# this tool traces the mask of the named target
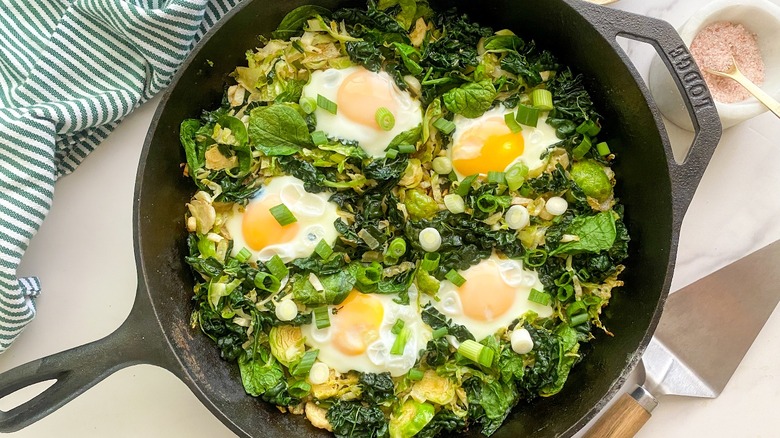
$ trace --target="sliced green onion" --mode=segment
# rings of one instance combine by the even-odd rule
[[[386,266],[390,266],[395,265],[398,263],[399,259],[398,257],[388,254],[384,254],[383,257],[383,262]]]
[[[316,327],[319,329],[323,329],[328,327],[331,325],[329,315],[329,309],[326,305],[321,307],[314,308],[312,312],[314,317]]]
[[[466,281],[466,279],[455,270],[453,269],[452,269],[445,274],[445,278],[458,287],[462,286]]]
[[[583,313],[572,316],[570,319],[570,324],[571,326],[575,326],[580,325],[588,321],[589,317],[590,316],[586,313]]]
[[[486,213],[491,213],[495,212],[498,208],[498,202],[495,196],[490,194],[482,194],[477,200],[476,204],[479,209],[480,210]]]
[[[432,272],[438,268],[440,260],[440,254],[437,252],[427,252],[421,262],[420,268],[428,272]]]
[[[414,153],[418,149],[413,145],[405,144],[401,144],[397,146],[398,153],[406,154],[410,154]]]
[[[473,340],[468,339],[462,342],[458,348],[458,353],[470,360],[486,367],[492,367],[494,353],[493,350]]]
[[[504,172],[496,171],[489,171],[487,175],[487,179],[488,183],[507,185],[507,181],[506,176]]]
[[[291,365],[289,369],[291,375],[296,377],[308,375],[318,356],[319,350],[317,349],[306,351],[302,357],[296,362]]]
[[[380,243],[367,229],[363,228],[357,234],[366,244],[369,248],[373,250],[379,247]]]
[[[406,253],[407,247],[406,241],[402,237],[398,237],[393,239],[389,245],[387,250],[387,254],[400,258],[402,256]]]
[[[557,290],[556,297],[560,302],[564,302],[568,300],[573,296],[574,292],[573,286],[567,284],[559,286]]]
[[[314,98],[310,97],[302,97],[299,102],[301,108],[306,114],[310,114],[315,111],[317,106],[317,102]]]
[[[322,95],[318,94],[317,99],[317,105],[321,108],[328,112],[335,115],[337,112],[337,104]]]
[[[257,288],[266,291],[270,292],[274,292],[278,291],[281,285],[280,280],[275,276],[261,271],[256,274],[254,278],[254,283]]]
[[[576,315],[587,312],[587,307],[583,302],[579,301],[575,301],[566,307],[566,313],[570,318]]]
[[[605,156],[610,154],[611,152],[607,143],[608,142],[599,142],[596,146],[598,154],[602,156]]]
[[[285,278],[288,274],[289,270],[281,259],[278,255],[274,255],[271,259],[264,263],[266,267],[270,273],[279,279]]]
[[[298,380],[291,384],[288,388],[288,393],[293,397],[300,399],[304,397],[310,393],[311,389],[311,385],[303,380]]]
[[[332,256],[333,250],[327,242],[322,238],[315,248],[315,252],[323,259],[327,259],[331,254]]]
[[[513,164],[505,174],[506,183],[510,190],[518,190],[522,186],[529,171],[528,166],[521,162],[522,163]]]
[[[591,296],[587,296],[583,297],[582,302],[587,306],[597,305],[601,303],[601,298],[597,296],[593,295],[589,295]]]
[[[424,376],[424,372],[421,370],[414,368],[412,368],[408,373],[408,378],[413,381],[417,381],[422,380]]]
[[[475,174],[466,177],[461,181],[458,186],[455,190],[455,193],[463,197],[467,196],[471,188],[471,184],[475,181],[479,174]]]
[[[591,149],[592,144],[590,138],[587,136],[583,136],[582,140],[581,140],[580,144],[573,148],[572,155],[575,160],[579,160],[583,158],[587,152]]]
[[[582,269],[581,269],[577,272],[577,276],[580,280],[587,281],[591,278],[591,276],[588,271],[584,268]]]
[[[534,249],[526,252],[523,257],[525,265],[532,267],[538,267],[542,265],[546,262],[548,254],[545,250],[541,249]]]
[[[293,223],[297,221],[297,220],[293,214],[285,204],[279,204],[275,206],[270,208],[269,210],[276,220],[281,226],[285,226]]]
[[[329,140],[327,136],[324,132],[320,131],[315,131],[311,133],[311,138],[313,143],[318,146],[320,145],[327,144]]]
[[[554,284],[557,286],[561,286],[566,285],[572,283],[573,272],[571,271],[565,271],[561,276],[554,280]]]
[[[235,257],[238,261],[242,263],[247,261],[251,256],[252,255],[250,251],[246,248],[242,248],[235,256]]]
[[[397,336],[390,350],[390,355],[402,355],[412,333],[408,328],[402,328],[400,332]]]
[[[442,117],[433,122],[433,126],[443,133],[449,135],[455,130],[456,126],[454,123]]]
[[[448,329],[445,325],[445,327],[441,327],[432,331],[432,338],[434,339],[438,339],[443,337],[447,335],[448,333]]]
[[[465,213],[465,202],[461,196],[455,193],[451,193],[444,196],[444,205],[451,213],[456,214]]]
[[[515,112],[511,112],[504,115],[505,123],[512,133],[517,133],[523,130],[522,129],[521,125],[517,122]]]
[[[396,149],[388,149],[386,152],[386,157],[392,159],[396,158],[398,154],[398,150]]]
[[[552,95],[550,91],[546,89],[536,89],[532,92],[531,96],[534,108],[544,111],[549,111],[553,109],[553,104]]]
[[[539,109],[520,104],[518,106],[516,117],[517,121],[521,124],[529,126],[536,127],[538,122]]]
[[[586,120],[576,128],[576,132],[583,135],[587,135],[592,137],[597,135],[600,131],[601,128],[592,120]]]
[[[432,167],[435,172],[440,175],[449,175],[452,171],[452,163],[450,159],[446,157],[435,157],[432,162]]]
[[[550,304],[551,300],[551,296],[544,292],[540,291],[536,289],[531,289],[530,294],[529,292],[528,300],[545,306]]]
[[[385,131],[389,131],[394,128],[395,122],[395,118],[391,111],[385,107],[381,107],[377,109],[375,115],[375,119],[380,128]]]
[[[378,283],[382,278],[383,267],[379,263],[375,261],[369,265],[361,268],[357,270],[356,277],[357,281],[364,285],[370,285]]]
[[[405,323],[402,319],[397,319],[391,329],[391,333],[396,335],[400,334],[400,333],[404,327]]]

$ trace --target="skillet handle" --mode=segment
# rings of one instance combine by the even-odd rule
[[[675,161],[671,146],[667,141],[664,144],[671,181],[674,209],[678,227],[692,199],[709,161],[721,137],[722,129],[720,121],[713,99],[698,67],[683,41],[672,26],[665,21],[579,1],[575,1],[571,4],[584,16],[619,50],[615,37],[620,36],[651,44],[669,71],[681,94],[692,121],[695,135],[691,146],[683,162],[679,164]]]
[[[624,394],[608,409],[601,416],[591,428],[584,434],[584,438],[633,438],[650,418],[652,412],[657,405],[657,401],[643,386],[637,386],[633,392]]]
[[[24,364],[0,374],[0,398],[35,384],[52,380],[57,380],[54,384],[30,400],[8,411],[0,411],[0,432],[4,433],[17,431],[45,417],[113,373],[127,366],[144,363],[175,369],[175,365],[166,352],[168,348],[158,323],[154,318],[147,293],[139,286],[133,307],[126,321],[114,332],[102,339]]]

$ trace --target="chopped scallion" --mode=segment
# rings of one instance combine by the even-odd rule
[[[395,120],[394,116],[390,110],[384,107],[377,108],[375,115],[375,119],[378,125],[381,129],[385,131],[389,131],[393,128],[395,124]]]
[[[315,248],[315,252],[323,259],[327,259],[333,252],[333,250],[327,242],[322,238]]]
[[[523,163],[518,163],[511,166],[505,174],[506,183],[510,190],[518,190],[522,186],[529,171],[528,167]]]
[[[382,278],[383,267],[379,263],[375,261],[368,265],[357,270],[356,274],[356,278],[358,282],[364,285],[372,285],[378,283]]]
[[[549,111],[553,109],[553,104],[552,95],[550,91],[546,89],[536,89],[532,92],[531,99],[532,97],[533,106],[537,109],[544,111]]]
[[[386,157],[390,159],[392,159],[396,158],[398,154],[398,150],[396,149],[388,149],[386,152]]]
[[[252,255],[250,251],[246,248],[242,248],[236,255],[235,257],[238,261],[242,263],[247,261],[251,256]]]
[[[576,132],[583,135],[587,135],[592,137],[597,135],[600,131],[601,128],[594,121],[589,119],[585,121],[576,128]]]
[[[597,305],[601,303],[601,298],[597,296],[593,295],[589,295],[591,296],[587,296],[583,297],[582,302],[587,306]]]
[[[573,296],[574,292],[573,286],[569,284],[559,286],[557,291],[556,298],[561,302],[565,302]]]
[[[572,149],[572,155],[575,160],[579,160],[583,158],[591,148],[592,144],[590,138],[587,136],[583,136],[582,140],[577,146]]]
[[[536,289],[531,289],[530,294],[529,292],[528,300],[545,306],[550,304],[551,300],[551,296],[544,292],[540,291]]]
[[[302,97],[299,102],[301,109],[307,114],[311,114],[316,110],[317,104],[316,100],[310,97]]]
[[[328,112],[335,115],[337,112],[337,104],[322,95],[318,94],[317,99],[317,105]]]
[[[516,119],[515,113],[512,112],[505,114],[504,119],[505,119],[505,123],[512,133],[517,133],[523,130],[521,126]]]
[[[431,272],[437,269],[439,264],[440,258],[440,254],[436,252],[427,252],[421,262],[420,268],[428,272]]]
[[[447,135],[451,134],[455,130],[456,126],[454,123],[442,117],[433,122],[433,126],[443,133]]]
[[[590,316],[586,313],[583,313],[572,316],[570,319],[570,324],[571,326],[575,326],[580,325],[588,321],[589,317]]]
[[[396,335],[400,334],[400,333],[404,327],[405,323],[403,319],[397,319],[391,329],[391,333]]]
[[[471,185],[478,176],[477,174],[476,174],[465,177],[462,181],[461,180],[458,186],[455,190],[455,193],[463,197],[467,196],[471,188]]]
[[[413,381],[417,381],[422,380],[424,376],[424,372],[420,369],[412,368],[408,373],[408,378]]]
[[[402,355],[412,333],[408,328],[402,328],[400,332],[397,336],[390,350],[390,355]]]
[[[487,179],[488,183],[507,185],[507,181],[506,176],[504,172],[496,171],[489,171],[487,175]]]
[[[453,269],[452,269],[445,274],[445,278],[458,287],[462,286],[466,281],[466,279],[455,270]]]
[[[446,327],[441,327],[432,331],[432,338],[434,339],[438,339],[443,337],[447,335],[448,333],[448,328]]]
[[[316,327],[319,329],[323,329],[328,327],[331,325],[329,315],[329,307],[325,306],[314,308],[312,312],[314,317]]]
[[[281,259],[278,255],[274,255],[274,256],[264,264],[271,274],[280,279],[284,278],[289,274],[289,270]]]
[[[517,122],[524,125],[535,127],[537,126],[539,113],[539,109],[520,104],[518,106],[516,117]]]
[[[283,204],[279,204],[269,209],[270,212],[276,220],[281,226],[285,226],[293,223],[297,221],[295,217],[288,207]]]
[[[611,152],[607,143],[608,142],[599,142],[596,146],[598,154],[602,156],[606,156],[610,154]]]
[[[483,366],[488,367],[492,366],[494,354],[493,350],[473,340],[468,339],[462,342],[458,348],[458,353],[470,360]]]
[[[307,382],[303,380],[299,380],[294,382],[295,383],[290,384],[287,390],[289,394],[293,397],[300,399],[304,397],[310,393],[311,389],[311,385]]]
[[[397,146],[398,153],[406,154],[410,154],[415,153],[417,149],[414,145],[406,144],[401,144]]]
[[[256,274],[254,278],[254,283],[257,288],[269,292],[274,292],[278,291],[281,285],[280,280],[275,276],[261,271]]]
[[[527,251],[523,257],[525,265],[531,267],[537,267],[541,266],[546,262],[547,258],[547,252],[544,250],[539,248]]]
[[[328,140],[327,136],[324,132],[320,131],[315,131],[311,133],[311,138],[313,143],[318,146],[325,144],[327,144],[329,140]]]
[[[298,377],[308,375],[318,356],[319,350],[317,349],[306,351],[300,359],[289,367],[290,375]]]
[[[576,315],[583,313],[587,313],[587,308],[585,304],[581,301],[575,301],[566,307],[566,313],[570,318]]]
[[[488,213],[492,213],[497,210],[499,205],[496,196],[488,193],[482,195],[478,198],[476,204],[479,209],[483,212]]]
[[[394,256],[398,258],[404,255],[407,249],[406,241],[402,237],[398,237],[393,239],[389,245],[387,250],[387,254]]]

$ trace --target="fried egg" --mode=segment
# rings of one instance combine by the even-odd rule
[[[431,338],[431,330],[421,319],[416,290],[412,287],[409,292],[411,305],[401,305],[392,300],[393,296],[376,294],[364,294],[354,289],[341,304],[329,306],[330,326],[319,330],[313,323],[301,326],[306,344],[313,348],[319,349],[318,359],[341,374],[352,370],[371,373],[389,372],[394,377],[407,373],[414,366],[420,352]],[[409,336],[401,355],[396,355],[389,353],[398,335],[392,333],[392,329],[398,320],[402,320],[404,329],[409,330]]]
[[[438,294],[439,301],[432,301],[433,306],[456,323],[465,326],[479,341],[501,329],[510,325],[512,321],[530,310],[535,312],[541,317],[547,317],[552,314],[553,308],[527,300],[531,289],[544,290],[536,272],[523,269],[522,262],[504,258],[494,255],[459,273],[467,280],[459,288],[447,280],[442,281]]]
[[[522,162],[531,170],[539,168],[546,163],[540,156],[548,147],[560,141],[556,136],[555,129],[546,123],[546,116],[540,116],[536,128],[521,124],[522,130],[514,134],[505,123],[504,115],[513,111],[500,106],[472,120],[456,114],[453,122],[456,126],[448,152],[455,172],[460,178],[475,174],[486,174],[490,171],[504,171],[517,162]]]
[[[316,128],[331,137],[357,141],[362,149],[371,157],[383,157],[387,146],[396,135],[419,126],[422,120],[422,111],[419,101],[411,97],[408,92],[400,90],[391,77],[385,72],[372,72],[359,65],[343,69],[331,69],[313,72],[309,82],[303,89],[303,96],[317,100],[318,94],[337,104],[336,115],[318,106],[314,113],[316,117]],[[395,122],[391,130],[382,130],[376,120],[376,113],[379,108],[386,108],[393,114]]]
[[[332,246],[338,236],[334,223],[338,217],[336,204],[328,201],[329,193],[306,193],[303,181],[291,176],[279,176],[271,179],[245,207],[236,204],[225,223],[225,227],[233,241],[233,256],[246,247],[252,255],[250,261],[266,261],[277,254],[285,263],[297,258],[310,257],[317,244],[323,239]],[[283,203],[296,218],[296,222],[283,226],[275,219],[269,209]]]

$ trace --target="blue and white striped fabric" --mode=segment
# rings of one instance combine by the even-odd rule
[[[36,278],[17,278],[16,269],[29,242],[40,226],[51,206],[56,179],[73,171],[112,131],[124,117],[167,85],[175,71],[201,36],[229,10],[242,0],[0,0],[0,353],[6,349],[35,315],[34,299],[42,288]]]

